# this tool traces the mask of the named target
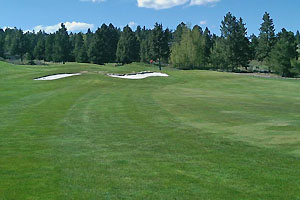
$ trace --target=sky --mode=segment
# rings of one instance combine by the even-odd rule
[[[269,12],[274,21],[276,31],[280,31],[283,28],[292,31],[300,30],[300,1],[298,0],[0,0],[0,28],[15,27],[25,30],[44,30],[50,33],[58,29],[60,23],[65,23],[69,31],[77,32],[80,31],[84,32],[89,28],[95,30],[104,23],[112,23],[116,26],[121,28],[129,24],[134,30],[138,24],[152,29],[155,22],[162,23],[164,27],[174,30],[179,23],[184,22],[192,26],[197,24],[204,28],[207,27],[214,33],[219,34],[220,24],[225,14],[230,12],[237,17],[242,17],[248,29],[248,35],[253,33],[258,34],[264,12]]]

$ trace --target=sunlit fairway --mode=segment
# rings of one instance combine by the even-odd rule
[[[65,65],[35,66],[18,66],[0,62],[0,199],[156,199],[300,199],[300,80],[255,77],[208,71],[182,71],[165,68],[162,73],[167,73],[170,77],[152,77],[140,80],[129,80],[108,77],[106,73],[125,73],[145,71],[158,71],[158,68],[143,64],[134,64],[121,67],[69,63]],[[82,73],[82,75],[50,81],[35,81],[34,78],[60,73]]]

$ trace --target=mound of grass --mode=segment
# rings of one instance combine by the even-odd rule
[[[156,77],[140,80],[132,80],[116,79],[106,76],[107,73],[127,73],[143,71],[159,71],[152,66],[138,63],[116,67],[109,65],[102,66],[87,64],[68,63],[64,65],[34,66],[19,66],[0,62],[0,199],[300,199],[300,193],[300,134],[300,84],[299,80],[269,79],[206,71],[182,71],[166,68],[162,71],[170,75],[167,79]],[[84,75],[40,83],[32,79],[50,74],[69,73],[77,73],[84,71]]]

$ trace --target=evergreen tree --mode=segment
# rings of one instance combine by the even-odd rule
[[[68,61],[73,62],[77,61],[75,59],[75,53],[74,48],[75,50],[75,45],[77,36],[76,32],[75,34],[71,32],[69,35],[70,53],[68,57]]]
[[[192,30],[192,31],[196,31],[200,33],[202,36],[203,34],[203,30],[199,25],[195,25]]]
[[[203,35],[203,32],[198,27],[194,27],[193,30],[191,30],[187,28],[183,30],[183,33],[181,37],[181,41],[180,42],[176,42],[172,47],[171,52],[171,57],[170,59],[173,66],[177,68],[184,69],[193,69],[202,68],[206,67],[207,62],[205,55],[205,39]]]
[[[64,62],[62,63],[69,61],[71,53],[71,44],[69,40],[69,35],[66,28],[64,24],[62,22],[61,27],[55,34],[55,37],[53,49],[53,58],[55,62]]]
[[[300,35],[299,30],[297,30],[295,36],[297,46],[298,45],[300,44]]]
[[[27,43],[25,44],[26,48],[26,60],[34,60],[34,51],[36,44],[37,46],[37,42],[41,36],[42,37],[43,37],[42,32],[38,32],[37,34],[33,31],[34,32],[29,32],[29,31],[24,34],[25,38],[26,36],[26,41]]]
[[[111,62],[110,63],[116,62],[116,57],[117,47],[120,36],[120,31],[111,24],[109,24],[108,28],[108,32],[105,40],[107,44],[108,58],[107,62]]]
[[[78,33],[80,34],[76,34],[75,44],[74,51],[75,61],[79,63],[87,63],[88,61],[88,56],[86,51],[86,47],[84,43],[84,39],[82,33]]]
[[[45,39],[42,37],[40,38],[39,39],[36,46],[35,47],[33,53],[34,57],[39,60],[45,60]]]
[[[159,62],[159,67],[161,71],[161,60],[168,57],[169,51],[168,43],[169,41],[167,37],[165,37],[165,33],[164,33],[162,24],[160,24],[156,23],[151,33],[150,48],[150,53],[152,57],[152,59]]]
[[[144,27],[143,28],[140,32],[137,33],[138,40],[140,45],[140,52],[139,50],[140,57],[140,61],[143,62],[148,63],[152,58],[150,50],[151,38],[151,30],[149,30]]]
[[[246,71],[251,57],[251,52],[249,39],[247,37],[247,30],[244,23],[242,18],[241,17],[238,21],[238,29],[237,33],[236,40],[239,45],[237,45],[236,55],[237,57],[238,65],[245,67]]]
[[[193,69],[194,66],[192,65],[190,57],[191,55],[191,53],[189,52],[193,51],[192,46],[191,32],[190,29],[187,28],[183,30],[182,33],[180,37],[180,41],[174,42],[171,48],[171,53],[170,60],[173,67],[181,69]]]
[[[298,30],[297,31],[295,36],[297,47],[298,56],[297,54],[297,61],[299,59],[300,51],[300,34]]]
[[[129,26],[127,25],[123,30],[121,33],[120,39],[118,43],[116,57],[118,62],[125,64],[127,64],[135,61],[139,61],[139,45],[138,40],[135,34]]]
[[[142,34],[142,29],[140,25],[138,25],[135,32],[137,38],[140,43],[143,39]]]
[[[91,43],[93,38],[93,34],[91,30],[89,28],[87,32],[84,36],[84,39],[86,48],[89,49]]]
[[[101,58],[101,40],[98,35],[100,30],[99,31],[99,27],[98,29],[94,35],[92,37],[90,45],[88,50],[88,54],[90,62],[94,63],[95,64],[103,64],[103,62]]]
[[[228,58],[223,58],[230,61],[230,65],[231,71],[233,71],[239,67],[241,66],[247,68],[249,60],[250,51],[249,46],[249,41],[247,37],[246,36],[247,32],[245,26],[242,19],[237,20],[235,16],[233,16],[229,11],[222,22],[221,29],[221,37],[223,37],[225,43],[228,48],[228,52],[226,52],[226,57]]]
[[[15,29],[13,29],[7,28],[5,31],[5,35],[4,48],[4,52],[5,52],[7,56],[12,56],[11,51],[12,53],[12,43],[14,36],[17,31],[16,27]]]
[[[229,59],[228,53],[230,50],[228,45],[226,45],[226,42],[224,38],[222,37],[218,37],[220,38],[215,38],[215,41],[212,50],[210,58],[210,62],[212,66],[213,69],[218,69],[224,71],[230,70],[229,69],[229,67],[231,62]]]
[[[206,28],[203,34],[204,40],[204,62],[207,66],[208,64],[210,59],[211,51],[211,50],[213,46],[213,41],[212,36],[208,28],[206,26]]]
[[[50,61],[54,61],[54,56],[53,58],[54,51],[54,47],[55,35],[53,34],[48,35],[46,36],[45,47],[45,60],[49,62]]]
[[[184,31],[187,27],[188,26],[184,23],[182,22],[176,27],[176,31],[175,29],[173,36],[174,34],[174,42],[179,42],[181,41],[181,37]]]
[[[172,35],[171,31],[167,28],[163,33],[163,37],[162,50],[163,54],[162,56],[163,62],[168,63],[168,62],[170,55],[170,43]]]
[[[272,50],[270,55],[271,55],[270,61],[273,71],[279,74],[284,77],[290,77],[294,76],[291,62],[292,60],[296,60],[297,54],[297,47],[295,38],[293,33],[289,32],[282,28],[282,32],[278,34],[279,38],[279,39]]]
[[[84,39],[82,33],[79,33],[75,35],[74,50],[75,61],[77,62],[81,62],[78,60],[80,60],[78,56],[78,55],[80,51],[84,46]]]
[[[191,64],[192,64],[194,68],[198,68],[201,69],[205,67],[206,67],[207,62],[206,64],[207,59],[205,53],[205,39],[203,35],[203,32],[201,28],[195,28],[195,26],[191,32],[192,47],[191,56],[192,54],[191,60]]]
[[[23,62],[24,55],[25,55],[27,51],[29,46],[29,42],[28,38],[24,34],[22,30],[16,30],[13,39],[12,37],[10,53],[12,55],[16,55],[20,57]]]
[[[274,24],[273,23],[273,19],[271,19],[270,14],[266,12],[263,17],[263,23],[261,24],[259,38],[258,45],[257,49],[256,56],[259,61],[268,61],[269,57],[270,57],[270,53],[276,41]]]
[[[115,57],[118,39],[119,36],[118,29],[114,28],[112,25],[108,26],[104,23],[96,32],[92,39],[89,50],[89,56],[91,61],[96,64],[102,64],[106,63],[113,62],[115,61]]]
[[[5,33],[2,28],[1,30],[0,28],[0,58],[4,58],[5,56],[5,45],[4,47],[5,43]]]
[[[258,46],[259,40],[258,42],[258,37],[256,35],[252,34],[250,37],[250,58],[251,60],[255,60],[256,58],[256,53]]]
[[[149,62],[151,58],[149,57],[151,57],[149,51],[150,47],[150,43],[148,38],[143,40],[140,43],[140,60],[141,62],[145,62],[145,63]]]

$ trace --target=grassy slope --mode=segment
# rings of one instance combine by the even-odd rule
[[[300,134],[300,84],[299,80],[268,79],[213,72],[165,70],[171,76],[167,78],[158,77],[141,80],[129,80],[115,79],[105,76],[106,72],[126,72],[157,69],[140,64],[117,68],[83,64],[72,64],[52,66],[16,66],[0,62],[0,199],[300,199]],[[89,71],[81,76],[46,82],[32,81],[33,78],[55,73]]]

